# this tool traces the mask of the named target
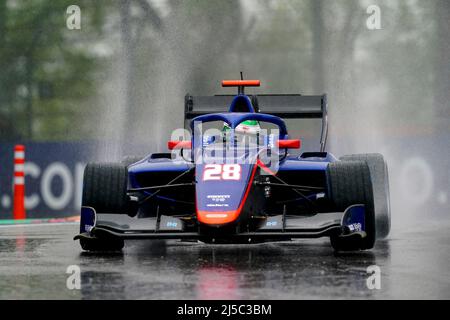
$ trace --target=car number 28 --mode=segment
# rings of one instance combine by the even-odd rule
[[[210,165],[205,165],[203,175],[203,181],[214,180],[241,180],[241,166],[238,164],[208,164]]]

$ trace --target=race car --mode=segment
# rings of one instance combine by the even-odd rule
[[[245,87],[260,87],[260,80],[239,80],[223,80],[222,87],[238,87],[238,95],[194,96],[186,95],[184,115],[187,139],[168,141],[169,152],[151,154],[145,157],[128,157],[120,163],[88,163],[84,172],[82,202],[79,239],[83,251],[111,251],[122,250],[126,239],[176,239],[209,243],[256,243],[270,241],[286,241],[298,238],[329,237],[334,251],[364,250],[373,248],[376,240],[388,236],[390,229],[390,212],[388,171],[386,162],[381,154],[361,154],[347,155],[338,159],[326,150],[327,132],[327,95],[245,95]],[[301,148],[302,140],[289,138],[285,119],[319,119],[321,126],[320,140],[316,150],[293,155],[292,150]]]

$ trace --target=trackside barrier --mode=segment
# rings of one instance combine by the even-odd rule
[[[79,216],[82,194],[83,169],[86,163],[92,161],[120,161],[120,157],[114,158],[107,152],[99,154],[100,141],[72,142],[27,142],[20,142],[26,146],[26,164],[22,174],[14,174],[24,163],[25,148],[16,151],[21,159],[13,161],[16,142],[0,142],[0,223],[24,223],[29,219],[48,220]],[[417,212],[436,212],[443,215],[450,212],[450,163],[447,158],[438,156],[448,149],[449,134],[441,133],[434,135],[418,136],[413,139],[410,137],[394,136],[387,142],[385,147],[389,168],[391,186],[392,206]],[[144,149],[148,152],[165,152],[166,148],[150,150],[148,144],[127,146],[124,155],[140,154]],[[338,156],[355,152],[351,144],[344,144],[338,150],[329,149]],[[13,181],[23,183],[16,190]],[[301,141],[303,145],[308,144],[308,137]],[[23,181],[26,175],[26,190],[24,190]],[[26,213],[25,220],[12,220],[21,218]],[[15,198],[22,192],[25,196]],[[295,137],[303,135],[290,133]],[[307,145],[304,150],[309,150]],[[22,207],[20,211],[15,209]]]
[[[24,219],[26,218],[25,205],[25,175],[24,171],[25,159],[25,145],[16,145],[14,149],[14,163],[13,196],[13,216],[15,220]]]
[[[31,142],[27,141],[14,143],[6,142],[0,143],[0,224],[5,220],[16,221],[16,223],[23,223],[28,219],[57,219],[78,216],[80,211],[83,171],[86,163],[92,161],[113,161],[106,158],[98,159],[92,156],[96,154],[99,144],[95,142]],[[25,183],[24,197],[26,220],[14,220],[14,152],[16,144],[24,144],[26,155],[24,171]]]

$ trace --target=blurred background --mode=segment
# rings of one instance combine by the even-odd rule
[[[15,143],[26,145],[26,205],[29,218],[64,217],[78,215],[83,166],[91,160],[114,161],[130,154],[142,155],[165,150],[172,131],[183,126],[184,97],[187,92],[194,95],[231,94],[236,90],[220,88],[220,80],[237,78],[242,70],[246,79],[261,79],[262,87],[248,92],[277,93],[328,94],[330,131],[327,150],[338,156],[353,153],[378,152],[384,154],[389,164],[393,230],[404,225],[421,223],[428,218],[450,218],[450,1],[446,0],[275,0],[116,0],[100,1],[78,0],[0,0],[0,219],[11,219],[13,151]],[[290,122],[291,136],[307,135],[309,125]],[[80,19],[78,28],[76,19],[78,12]]]

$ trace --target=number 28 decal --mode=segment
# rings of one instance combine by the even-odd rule
[[[214,180],[241,180],[241,166],[238,164],[208,164],[210,165],[205,165],[203,175],[203,181]]]

